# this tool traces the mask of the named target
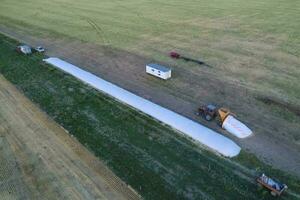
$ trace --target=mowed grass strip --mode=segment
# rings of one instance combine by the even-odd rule
[[[18,43],[0,34],[0,71],[6,78],[17,86],[24,94],[41,107],[44,111],[65,128],[83,144],[102,160],[122,179],[134,188],[146,199],[267,199],[271,197],[266,190],[258,190],[254,180],[257,173],[249,168],[259,167],[259,171],[262,170],[281,178],[290,186],[291,190],[299,192],[300,185],[299,181],[279,171],[270,168],[244,152],[234,161],[220,157],[199,147],[171,129],[148,117],[122,104],[84,84],[76,79],[54,68],[43,63],[41,55],[24,56],[16,53],[14,49]],[[282,199],[296,199],[295,195],[285,194]],[[248,167],[243,167],[240,163],[244,164]]]

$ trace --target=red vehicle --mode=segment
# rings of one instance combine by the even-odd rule
[[[176,53],[178,52],[173,51],[171,53],[170,51],[170,55],[169,53],[170,57],[177,59],[179,59],[181,57],[180,54]]]
[[[174,51],[173,51],[169,53],[169,55],[171,58],[178,59],[183,59],[183,60],[196,63],[200,65],[204,65],[209,67],[211,67],[202,61],[196,59],[190,58],[183,56],[178,53]]]

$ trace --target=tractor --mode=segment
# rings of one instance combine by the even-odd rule
[[[226,118],[230,115],[236,116],[228,109],[226,108],[221,108],[217,109],[217,108],[215,105],[211,104],[206,104],[208,105],[204,105],[198,108],[198,112],[196,113],[198,116],[202,116],[205,120],[210,121],[214,120],[216,118],[219,125],[223,125],[222,124]]]

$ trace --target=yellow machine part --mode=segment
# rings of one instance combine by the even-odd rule
[[[232,114],[229,109],[225,108],[221,108],[219,109],[218,110],[218,114],[221,122],[223,125],[223,123],[227,117],[231,114]]]

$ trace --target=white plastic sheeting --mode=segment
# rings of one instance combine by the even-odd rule
[[[237,119],[230,115],[223,121],[222,127],[230,133],[234,135],[239,138],[245,138],[251,135],[252,133],[252,131],[245,125],[241,122],[237,120]]]
[[[219,134],[212,130],[176,113],[151,102],[132,93],[119,87],[96,76],[58,58],[49,58],[44,60],[45,62],[54,66],[72,75],[95,88],[96,89],[109,95],[117,99],[122,102],[131,106],[145,113],[162,122],[183,133],[213,150],[219,153],[224,156],[229,157],[233,157],[239,154],[241,148],[235,143],[231,140]]]

